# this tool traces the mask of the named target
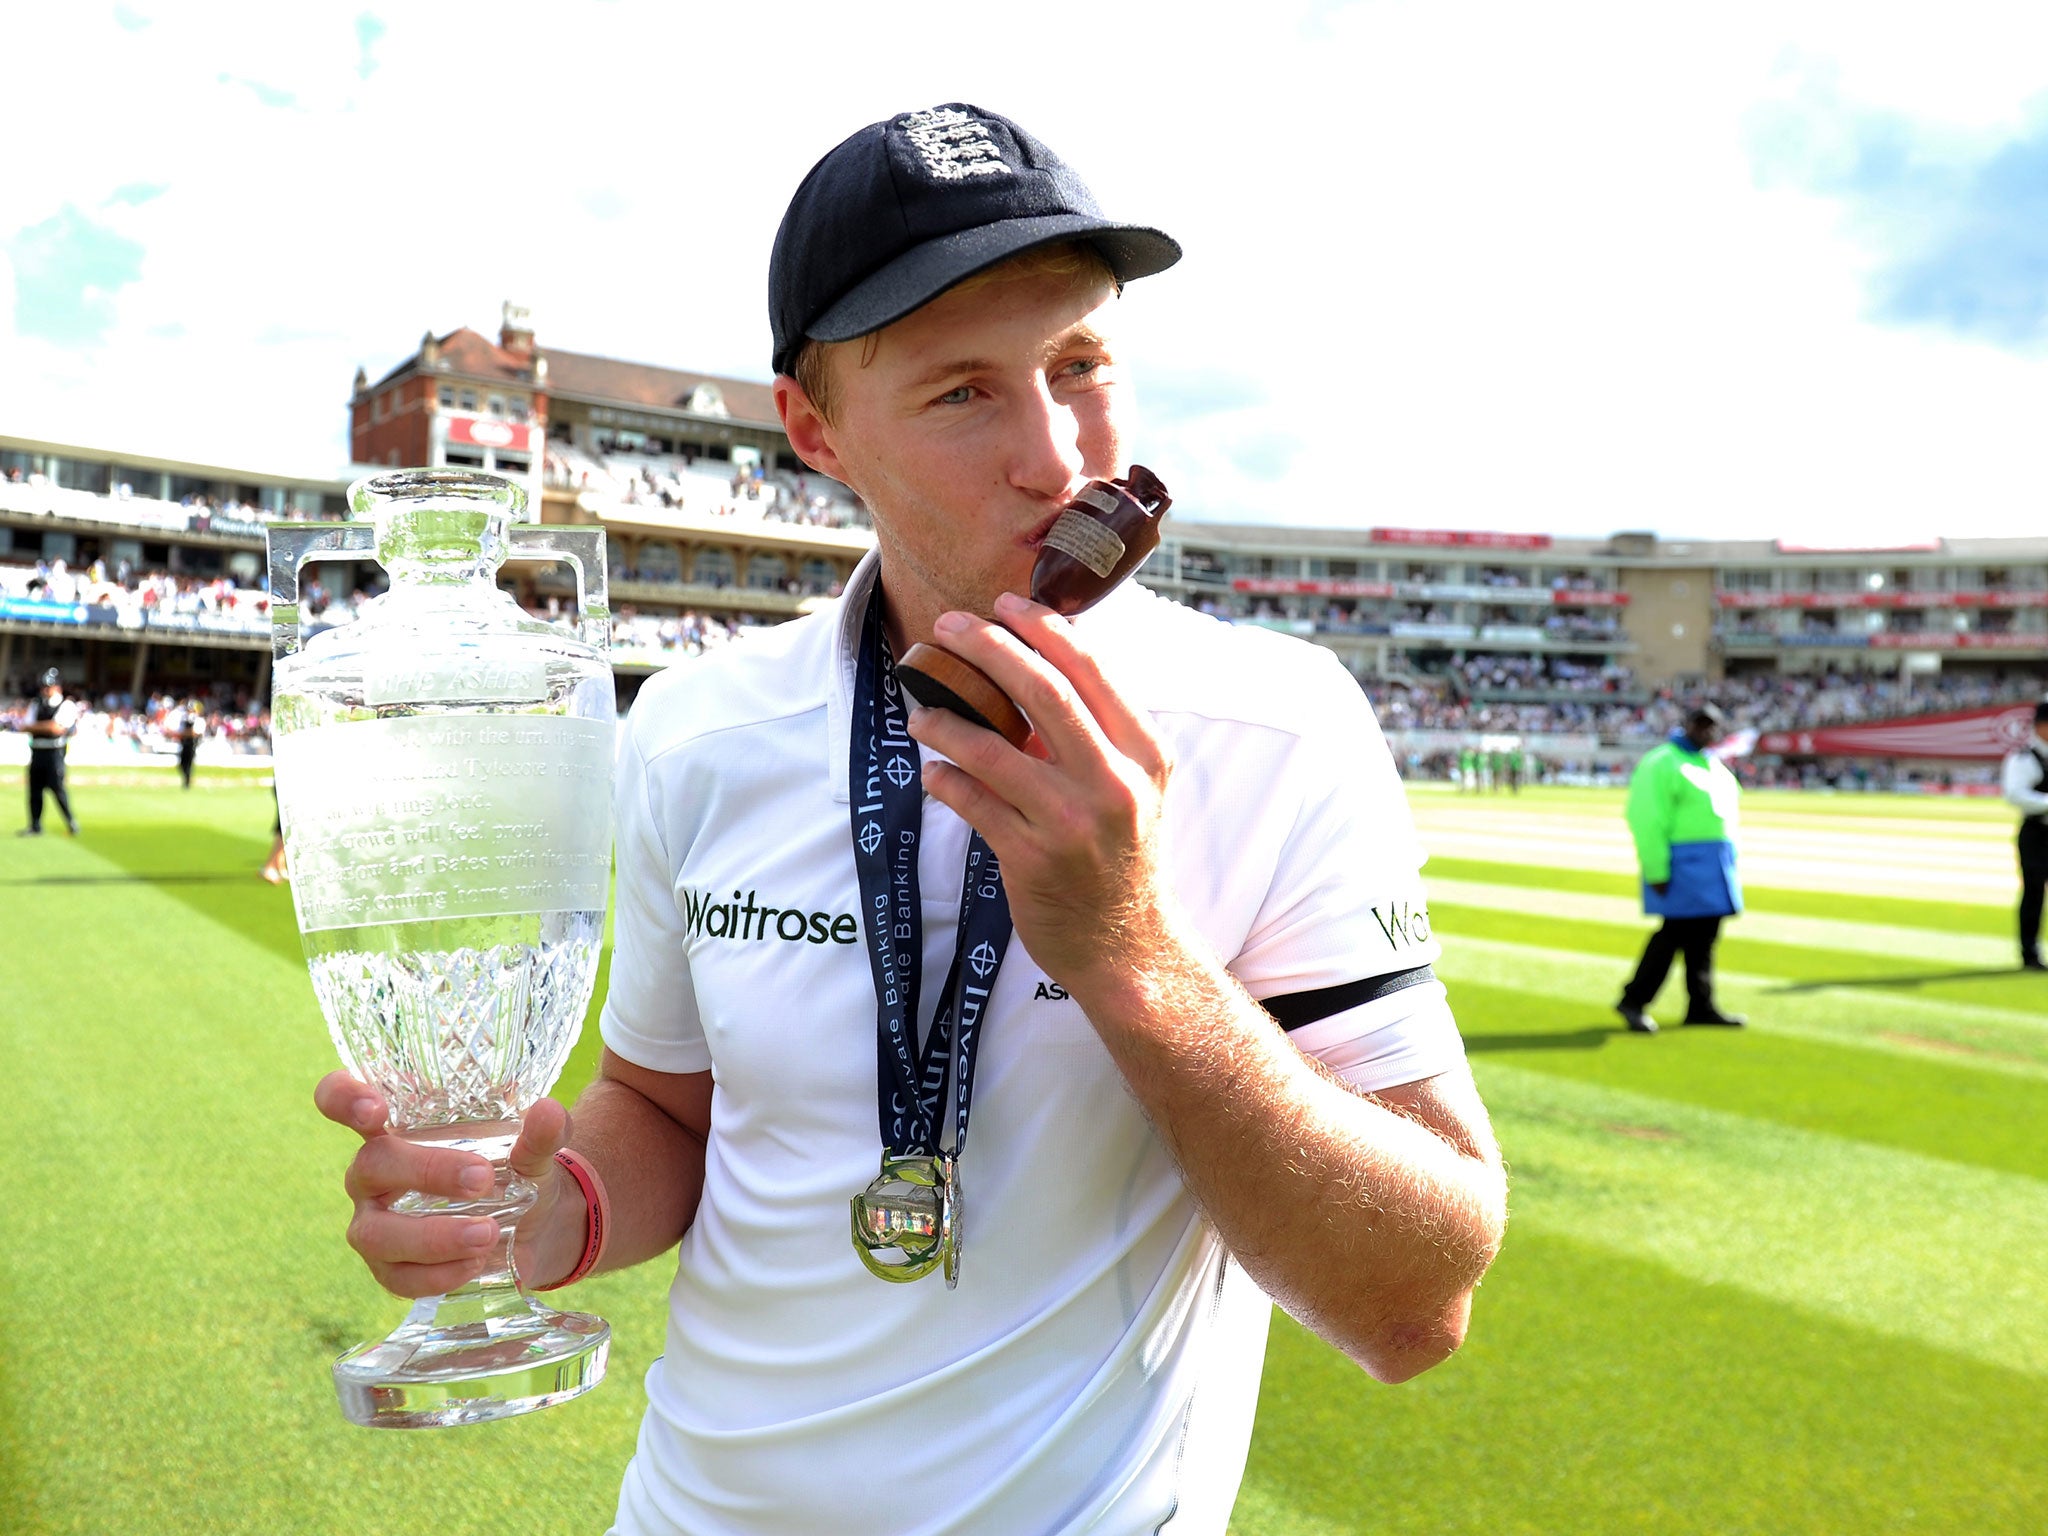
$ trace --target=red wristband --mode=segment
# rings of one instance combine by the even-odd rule
[[[554,1159],[574,1178],[586,1199],[587,1209],[586,1241],[579,1260],[566,1276],[548,1285],[530,1288],[536,1291],[550,1291],[564,1287],[581,1279],[594,1267],[601,1253],[609,1227],[609,1204],[604,1184],[594,1168],[578,1153],[565,1148],[554,1153]]]

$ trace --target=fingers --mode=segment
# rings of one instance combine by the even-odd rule
[[[474,1279],[491,1259],[502,1234],[497,1220],[484,1216],[396,1211],[389,1208],[394,1197],[415,1192],[457,1200],[474,1200],[490,1194],[494,1180],[490,1162],[477,1155],[443,1147],[422,1147],[393,1134],[369,1136],[348,1169],[344,1184],[356,1208],[346,1238],[382,1287],[407,1299],[442,1294]]]
[[[477,1155],[443,1147],[421,1146],[393,1134],[370,1137],[351,1163],[344,1180],[347,1192],[357,1203],[382,1202],[412,1191],[462,1200],[476,1198],[492,1188],[493,1174],[489,1161]]]
[[[1007,594],[996,607],[1008,629],[958,611],[941,616],[936,631],[944,644],[981,669],[1008,692],[1033,723],[1035,752],[1015,752],[1003,739],[944,710],[915,710],[909,720],[910,735],[957,765],[927,764],[925,789],[981,831],[1000,856],[1025,851],[1024,839],[1039,833],[1065,843],[1070,835],[1097,840],[1137,827],[1149,798],[1164,790],[1171,771],[1170,752],[1151,726],[1114,688],[1095,659],[1075,638],[1070,624],[1051,609]]]
[[[550,1098],[541,1098],[525,1111],[521,1131],[508,1155],[508,1164],[513,1172],[529,1179],[538,1180],[552,1171],[554,1153],[567,1144],[570,1129],[568,1112],[560,1103]]]
[[[446,1293],[476,1277],[491,1260],[501,1234],[496,1221],[480,1217],[404,1215],[373,1205],[360,1205],[348,1228],[347,1239],[380,1284],[395,1294],[409,1298]]]
[[[938,623],[943,642],[989,674],[1024,711],[1052,761],[1099,762],[1112,750],[1162,788],[1171,771],[1170,753],[1146,716],[1132,706],[1115,687],[1091,652],[1080,642],[1070,622],[1048,607],[1008,593],[997,598],[996,613],[1006,629],[963,614],[945,614]]]
[[[949,613],[941,617],[934,631],[943,645],[984,671],[1024,712],[1053,762],[1101,754],[1103,739],[1064,675],[1010,631],[969,614]]]
[[[455,1291],[480,1275],[490,1261],[486,1258],[432,1265],[369,1266],[373,1276],[382,1287],[393,1295],[412,1300],[427,1296],[440,1296]]]
[[[374,1089],[338,1069],[322,1078],[315,1088],[314,1099],[318,1111],[331,1121],[357,1131],[367,1139],[382,1134],[387,1119],[387,1106],[382,1096]]]
[[[436,1216],[397,1213],[367,1205],[353,1216],[347,1233],[348,1243],[374,1267],[471,1263],[486,1255],[501,1233],[498,1223],[491,1218],[454,1215]]]
[[[1013,846],[1013,840],[1027,832],[1027,822],[1015,805],[973,775],[949,764],[928,760],[921,769],[925,790],[978,831],[1001,860]],[[946,739],[955,725],[965,733],[979,730],[955,717],[928,720],[929,736],[918,730],[918,714],[949,717],[950,711],[920,711],[912,716],[911,731],[915,737],[959,762],[962,752],[973,754],[978,744],[949,745]]]
[[[996,612],[1001,621],[1070,683],[1079,703],[1114,747],[1157,780],[1168,766],[1167,753],[1147,718],[1129,704],[1108,679],[1094,655],[1078,642],[1072,623],[1052,609],[1010,592],[997,598]]]
[[[315,1104],[322,1116],[357,1131],[365,1140],[345,1174],[345,1188],[356,1208],[346,1238],[382,1287],[406,1299],[443,1294],[471,1281],[493,1261],[503,1232],[495,1219],[482,1216],[391,1210],[395,1198],[416,1193],[458,1201],[478,1200],[493,1191],[494,1171],[486,1157],[444,1146],[422,1145],[387,1132],[387,1105],[379,1092],[340,1070],[322,1079],[314,1091]],[[568,1112],[556,1101],[543,1098],[528,1110],[508,1159],[512,1172],[538,1181],[558,1172],[551,1160],[570,1132]]]
[[[967,775],[994,786],[1008,804],[1022,804],[1045,765],[1043,758],[1017,753],[1000,735],[972,723],[949,709],[918,707],[911,711],[907,724],[913,738],[961,767]],[[926,760],[926,787],[944,779],[945,765]]]

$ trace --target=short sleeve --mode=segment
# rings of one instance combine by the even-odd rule
[[[1443,990],[1430,968],[1439,955],[1420,873],[1422,853],[1392,757],[1365,695],[1333,656],[1312,662],[1318,671],[1286,772],[1295,816],[1283,837],[1264,902],[1231,969],[1304,1050],[1336,1066],[1339,1058],[1367,1068],[1380,1056],[1392,1063],[1409,1056],[1421,1077],[1463,1058]],[[1375,1046],[1354,1048],[1354,1043],[1390,1030]],[[1415,1077],[1397,1077],[1371,1086],[1392,1086]]]
[[[697,1011],[682,918],[675,899],[675,872],[657,805],[656,775],[651,772],[631,726],[622,733],[615,773],[616,862],[614,940],[608,990],[599,1025],[604,1043],[620,1056],[648,1070],[679,1074],[709,1070],[712,1061]]]
[[[1315,1057],[1359,1092],[1375,1092],[1423,1080],[1458,1068],[1467,1058],[1442,984],[1433,979],[1292,1030],[1288,1038],[1306,1054]]]

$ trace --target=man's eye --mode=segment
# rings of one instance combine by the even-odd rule
[[[1092,357],[1077,359],[1067,365],[1063,371],[1069,377],[1086,377],[1099,369],[1104,364],[1105,359]]]
[[[972,389],[968,386],[959,386],[937,397],[935,404],[965,404],[972,398]]]

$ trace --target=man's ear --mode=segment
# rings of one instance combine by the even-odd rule
[[[772,386],[774,401],[784,429],[795,452],[809,467],[848,484],[844,468],[830,441],[830,427],[798,381],[788,375],[777,375]]]

